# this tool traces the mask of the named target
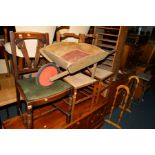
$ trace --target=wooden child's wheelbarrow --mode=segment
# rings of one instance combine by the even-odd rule
[[[92,74],[92,78],[94,75],[96,66],[97,62],[98,62],[106,58],[110,53],[105,51],[100,48],[90,44],[82,43],[64,42],[60,42],[62,43],[55,43],[51,45],[49,45],[41,49],[41,53],[49,62],[53,62],[57,65],[55,66],[52,64],[54,63],[51,63],[47,64],[40,69],[37,74],[37,84],[41,85],[42,86],[47,86],[51,85],[53,81],[63,77],[70,74],[73,74],[81,70],[94,64],[94,73]],[[62,68],[66,71],[60,72],[59,72],[57,67],[56,66],[63,67]]]

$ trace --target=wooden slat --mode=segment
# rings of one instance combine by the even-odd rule
[[[102,64],[97,67],[110,71],[112,71],[112,67]]]
[[[113,27],[103,26],[98,26],[97,28],[103,29],[114,30],[119,30],[120,28]]]
[[[107,57],[107,60],[112,61],[113,61],[114,55]]]
[[[108,66],[111,66],[112,68],[112,61],[107,60],[102,63]]]
[[[115,43],[118,42],[116,40],[106,39],[98,39],[98,41],[103,41]]]
[[[111,45],[103,44],[97,44],[97,46],[104,47],[108,48],[115,49],[115,46]]]
[[[103,49],[107,52],[111,52],[113,50],[109,49]]]
[[[109,36],[118,37],[118,35],[107,33],[98,33],[98,35],[104,35]]]

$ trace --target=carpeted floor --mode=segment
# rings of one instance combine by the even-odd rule
[[[152,88],[145,92],[144,96],[143,101],[140,102],[136,101],[132,104],[132,112],[130,113],[125,112],[122,120],[120,124],[123,129],[155,129],[155,89],[153,88]],[[119,115],[120,109],[118,108],[114,110],[113,117],[113,121],[117,120],[117,119]],[[116,128],[106,123],[100,128],[103,129],[114,129]]]

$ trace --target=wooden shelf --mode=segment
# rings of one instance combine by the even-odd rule
[[[109,36],[118,37],[118,35],[107,33],[98,33],[98,35],[104,35]]]
[[[107,57],[107,60],[112,61],[113,61],[114,55]]]
[[[109,50],[109,51],[116,50],[115,55],[115,57],[108,57],[107,60],[111,60],[112,62],[112,67],[110,64],[110,67],[108,66],[109,64],[108,65],[105,61],[105,67],[102,69],[106,69],[111,71],[114,72],[114,73],[116,76],[120,68],[120,64],[117,62],[121,61],[120,59],[122,54],[126,38],[128,30],[129,29],[125,26],[119,26],[115,27],[111,26],[96,26],[94,29],[94,34],[97,35],[96,44],[96,46],[98,46],[106,51]]]
[[[104,39],[98,39],[98,41],[102,41],[114,43],[118,43],[117,42],[116,40]]]
[[[112,61],[107,60],[103,62],[103,64],[108,66],[112,67]]]
[[[111,27],[105,26],[97,26],[97,28],[102,29],[115,30],[119,30],[120,28]]]
[[[115,49],[115,46],[111,45],[103,44],[97,44],[97,46],[104,47],[108,48]]]
[[[112,67],[102,64],[98,66],[100,67],[98,68],[106,69],[104,70],[112,71]]]

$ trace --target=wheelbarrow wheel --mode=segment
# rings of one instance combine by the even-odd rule
[[[36,81],[37,85],[47,87],[45,86],[49,86],[53,84],[53,82],[49,80],[49,78],[56,75],[60,72],[59,68],[54,64],[56,63],[51,62],[53,63],[49,63],[42,66],[38,71],[36,75]]]

